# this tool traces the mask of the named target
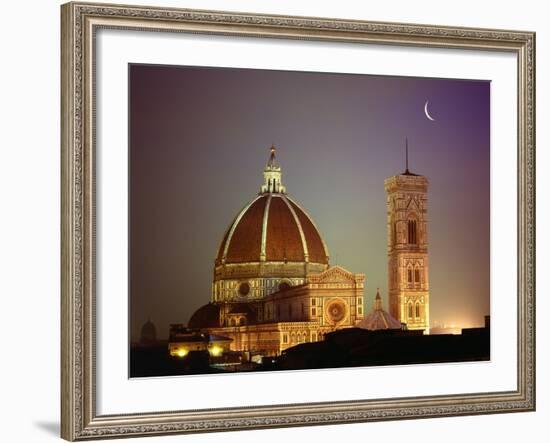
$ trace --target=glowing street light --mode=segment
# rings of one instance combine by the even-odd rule
[[[177,356],[181,358],[185,357],[188,353],[189,352],[185,349],[181,349],[180,347],[177,352]]]
[[[212,346],[209,350],[210,354],[215,357],[219,356],[223,353],[223,349],[219,346]]]

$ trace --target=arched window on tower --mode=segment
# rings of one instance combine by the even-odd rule
[[[408,244],[411,244],[416,245],[417,243],[417,224],[416,220],[412,219],[408,219]]]
[[[408,318],[412,319],[413,317],[413,306],[412,302],[409,302],[408,305]]]
[[[420,304],[418,301],[415,306],[415,316],[416,318],[420,318]]]
[[[420,283],[420,270],[417,266],[414,271],[414,279],[415,283]]]
[[[411,267],[410,266],[407,270],[407,281],[408,283],[412,283],[413,281],[413,271]]]

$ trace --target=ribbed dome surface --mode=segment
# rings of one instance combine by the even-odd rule
[[[401,323],[390,315],[390,314],[382,309],[374,309],[371,313],[360,322],[357,326],[364,329],[371,330],[396,329],[401,329]]]
[[[266,261],[308,262],[328,264],[328,253],[324,243],[318,231],[309,217],[300,207],[284,194],[272,193],[265,193],[256,198],[239,213],[226,232],[217,254],[216,264],[242,263]]]

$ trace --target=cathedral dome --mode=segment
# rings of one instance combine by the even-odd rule
[[[323,241],[317,229],[305,211],[286,195],[281,193],[262,193],[244,208],[237,216],[227,230],[218,251],[216,264],[247,263],[264,261],[271,262],[308,262],[324,264],[328,264],[328,255]]]
[[[240,211],[226,231],[217,253],[216,260],[216,265],[265,262],[304,262],[315,263],[324,265],[328,264],[328,251],[314,223],[307,213],[295,202],[286,195],[286,189],[281,182],[282,174],[280,166],[275,162],[275,147],[272,146],[269,160],[264,170],[264,183],[261,187],[259,195]]]

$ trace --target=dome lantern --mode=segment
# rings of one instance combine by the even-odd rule
[[[261,187],[260,192],[261,194],[268,193],[279,193],[283,194],[286,193],[286,189],[281,180],[282,176],[281,167],[276,163],[275,158],[276,147],[273,144],[270,149],[270,155],[267,163],[264,169],[264,183]]]

